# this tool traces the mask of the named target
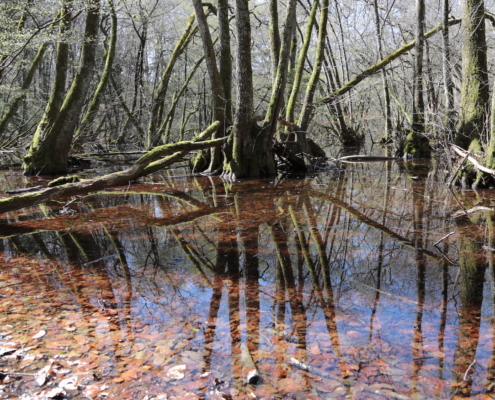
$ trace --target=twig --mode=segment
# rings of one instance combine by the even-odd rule
[[[102,261],[106,259],[113,258],[118,256],[117,254],[113,254],[113,255],[106,256],[99,259],[88,262],[82,265],[84,266],[84,267],[100,261]]]
[[[9,194],[16,194],[29,192],[34,191],[36,191],[44,187],[40,185],[38,186],[37,186],[21,189],[7,191],[4,193]]]
[[[457,174],[464,164],[465,162],[472,153],[473,150],[471,150],[465,155],[461,161],[452,175],[447,185],[448,186],[450,187],[455,179],[457,175]]]
[[[455,231],[451,232],[446,235],[439,240],[435,243],[432,245],[436,246],[444,240],[451,236],[451,235],[455,234]]]
[[[463,381],[467,381],[467,375],[471,369],[477,361],[476,358],[469,366],[465,373],[463,377]]]

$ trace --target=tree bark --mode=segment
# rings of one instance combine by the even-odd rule
[[[445,139],[447,142],[452,141],[454,130],[454,87],[450,64],[451,60],[450,53],[449,30],[449,16],[450,11],[449,0],[443,0],[442,30],[443,46],[443,75],[445,99],[445,119],[444,123],[445,129]]]
[[[212,96],[213,118],[215,120],[221,121],[222,127],[216,132],[215,137],[225,136],[225,131],[226,116],[225,109],[226,105],[224,99],[224,90],[221,77],[217,66],[215,53],[213,43],[201,0],[192,0],[204,51],[205,59],[209,77]],[[213,149],[210,153],[210,161],[208,169],[204,172],[210,174],[216,173],[222,164],[221,152],[217,149]]]
[[[294,80],[289,99],[287,103],[286,115],[285,119],[294,124],[294,115],[296,100],[298,96],[307,55],[316,18],[316,14],[319,4],[319,0],[315,0],[312,7],[308,20],[306,24],[306,29],[302,46],[300,51],[296,68]]]
[[[473,141],[477,141],[485,136],[487,132],[487,112],[489,93],[487,67],[487,51],[485,35],[484,0],[464,0],[462,31],[462,84],[460,106],[460,121],[457,129],[456,144],[465,148],[469,148]]]

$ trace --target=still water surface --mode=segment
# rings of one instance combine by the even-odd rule
[[[111,189],[104,193],[47,204],[0,215],[0,398],[45,398],[51,391],[64,390],[66,398],[155,399],[406,399],[495,398],[495,358],[493,254],[495,243],[492,206],[495,200],[494,191],[473,192],[447,189],[445,168],[435,164],[406,165],[394,162],[343,164],[339,169],[297,179],[250,180],[228,184],[215,177],[194,177],[171,172],[145,178],[137,184]],[[10,189],[43,183],[42,178],[25,179],[14,172],[0,174],[0,196]]]

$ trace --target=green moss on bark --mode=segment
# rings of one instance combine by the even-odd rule
[[[404,147],[404,158],[431,158],[431,152],[429,140],[426,136],[417,134],[415,132],[411,132],[407,135]]]

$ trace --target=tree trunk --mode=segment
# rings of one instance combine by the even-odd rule
[[[215,52],[213,43],[201,0],[192,0],[200,34],[202,41],[206,64],[210,81],[211,92],[212,94],[213,120],[221,121],[222,127],[215,133],[214,137],[220,137],[225,135],[225,109],[226,105],[224,99],[224,90],[221,77],[217,66]],[[206,172],[210,174],[216,173],[222,164],[222,155],[220,149],[213,149],[210,153],[210,159],[209,166]]]
[[[280,111],[284,100],[285,90],[290,52],[290,47],[292,39],[292,34],[296,21],[296,8],[297,4],[296,0],[289,0],[282,37],[281,47],[280,51],[279,60],[276,77],[273,82],[273,86],[271,98],[265,119],[264,128],[269,130],[270,140],[276,130]]]
[[[89,106],[77,130],[75,137],[81,141],[80,134],[84,135],[84,131],[93,121],[100,104],[101,98],[107,85],[112,69],[113,61],[115,56],[115,52],[117,39],[117,16],[115,12],[113,1],[109,0],[110,13],[111,23],[109,43],[104,69],[97,87],[93,95]]]
[[[385,120],[384,135],[383,137],[385,141],[390,138],[389,137],[392,126],[391,117],[390,96],[389,91],[386,72],[384,68],[381,71],[382,76],[383,88],[385,107]],[[375,22],[377,35],[378,47],[378,51],[380,59],[384,59],[384,55],[382,41],[382,32],[377,0],[374,0],[374,4]]]
[[[308,20],[306,24],[306,29],[302,46],[300,51],[298,60],[291,92],[287,105],[286,115],[285,119],[291,123],[294,123],[294,113],[296,101],[298,96],[307,55],[312,35],[313,28],[315,24],[316,14],[319,4],[319,0],[315,0],[312,7]]]
[[[236,67],[237,75],[236,110],[234,125],[225,150],[225,158],[222,177],[233,180],[243,177],[252,177],[269,176],[277,173],[269,139],[271,134],[266,129],[260,130],[254,120],[252,67],[251,60],[251,26],[248,0],[235,0],[235,21],[237,37]]]
[[[449,0],[443,0],[443,19],[442,26],[443,48],[443,76],[445,99],[445,119],[444,123],[445,131],[445,140],[448,142],[453,140],[454,126],[454,88],[450,64],[450,54],[449,31],[449,15],[450,11]]]
[[[485,36],[484,10],[484,0],[464,0],[462,31],[462,83],[460,107],[460,121],[457,129],[456,142],[459,146],[467,148],[472,144],[485,136],[487,132],[487,111],[489,95],[489,90],[487,70],[487,52]]]
[[[229,10],[228,4],[228,0],[218,0],[218,14],[219,30],[220,52],[220,56],[219,60],[220,64],[220,74],[224,93],[225,111],[225,117],[229,124],[232,120],[232,58],[230,42]]]
[[[158,128],[161,126],[165,104],[165,98],[168,90],[168,86],[172,75],[172,71],[178,59],[191,40],[198,28],[194,26],[195,16],[193,13],[189,19],[188,23],[182,35],[176,44],[167,65],[162,73],[159,85],[157,89],[157,93],[153,101],[150,120],[145,141],[145,147],[149,149],[156,145],[159,139]]]
[[[307,85],[305,97],[299,118],[298,123],[304,133],[308,129],[311,115],[314,110],[313,101],[314,97],[325,55],[326,29],[328,18],[329,0],[322,0],[320,13],[319,30],[316,53],[316,56],[311,76]]]
[[[73,137],[92,77],[94,68],[98,34],[100,5],[99,0],[90,0],[87,13],[84,40],[82,47],[79,66],[70,88],[58,113],[55,112],[57,98],[48,105],[54,105],[53,113],[57,117],[52,119],[51,110],[46,112],[36,131],[27,154],[24,158],[23,168],[25,175],[66,173],[68,156]],[[66,59],[60,67],[62,76],[67,69],[67,63]],[[61,88],[53,91],[54,97],[58,97],[63,93]]]
[[[413,81],[413,102],[412,125],[412,131],[407,135],[404,147],[404,158],[417,158],[430,157],[431,153],[428,140],[425,135],[425,110],[424,99],[423,76],[423,63],[425,36],[424,37],[425,14],[425,5],[424,0],[417,0],[417,20],[415,46]]]
[[[277,69],[279,61],[280,47],[281,46],[280,39],[279,27],[278,16],[278,0],[270,0],[270,37],[271,63],[272,81],[274,81],[276,77]]]

